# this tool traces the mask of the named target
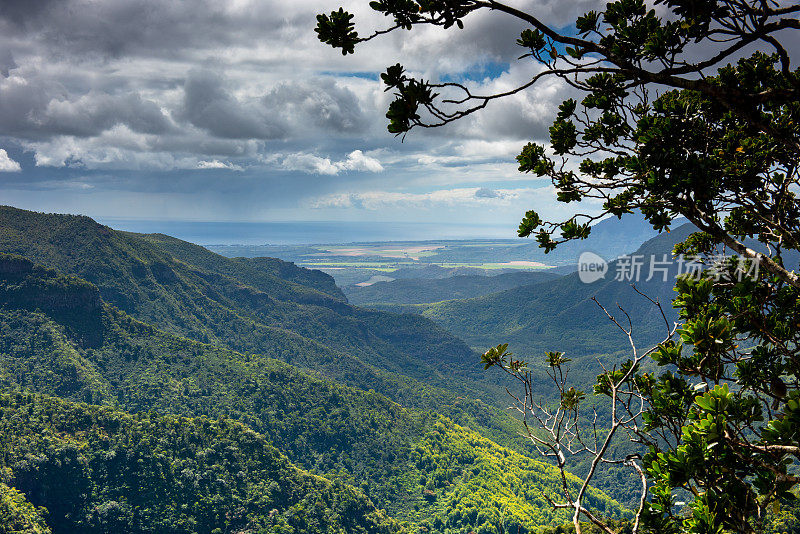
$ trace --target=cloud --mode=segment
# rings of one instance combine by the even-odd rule
[[[0,13],[0,18],[4,18],[18,26],[26,27],[32,21],[38,19],[41,14],[47,11],[51,4],[55,4],[57,0],[4,0],[3,10]]]
[[[409,67],[434,79],[488,61],[509,61],[518,53],[510,36],[520,28],[513,18],[487,13],[472,14],[463,32],[422,27],[365,44],[356,55],[345,58],[317,42],[313,30],[314,16],[321,6],[314,1],[244,0],[222,3],[211,0],[198,0],[191,11],[176,0],[31,0],[7,0],[0,15],[0,118],[5,134],[24,146],[73,146],[77,152],[62,159],[86,159],[81,153],[103,151],[106,166],[117,153],[118,163],[139,161],[130,151],[150,152],[161,162],[195,157],[207,162],[241,148],[241,142],[260,142],[256,153],[248,146],[249,157],[262,159],[270,154],[327,152],[334,162],[360,146],[370,150],[392,145],[407,153],[418,139],[434,151],[452,140],[496,142],[498,135],[531,138],[546,131],[547,105],[540,108],[521,98],[512,105],[492,110],[495,120],[474,116],[449,129],[413,132],[406,145],[399,145],[385,130],[385,111],[391,96],[383,92],[378,80],[349,77],[351,71],[375,73],[402,56]],[[351,162],[348,167],[303,156],[288,161],[312,172],[334,174],[352,168],[377,172],[373,161]],[[476,89],[503,89],[530,76],[530,64],[512,66],[500,79],[477,82]],[[353,11],[361,28],[384,27],[387,21],[358,0],[343,0],[346,9]],[[106,134],[120,125],[135,133],[154,135],[136,149],[118,144],[116,136]],[[550,0],[525,1],[547,18],[566,8],[563,4]],[[466,156],[451,145],[436,157]],[[37,160],[53,160],[49,154],[40,154]]]
[[[137,132],[159,134],[168,132],[172,127],[172,123],[155,102],[144,98],[136,91],[119,94],[96,90],[79,91],[72,95],[59,81],[35,72],[24,75],[16,74],[0,80],[0,121],[3,125],[4,134],[25,139],[38,139],[61,135],[71,135],[85,137],[98,135],[117,125],[124,125]]]
[[[512,161],[522,148],[519,141],[515,139],[513,140],[468,140],[454,145],[453,150],[457,156],[471,162],[476,160],[491,159],[507,160]]]
[[[0,49],[0,75],[6,78],[9,77],[11,70],[17,68],[18,66],[14,60],[13,56],[9,50],[5,49]]]
[[[549,127],[552,123],[558,106],[563,100],[573,95],[573,91],[560,79],[552,77],[540,80],[533,88],[491,102],[486,109],[454,124],[453,129],[458,135],[472,139],[489,143],[483,150],[500,141],[507,144],[496,144],[493,148],[500,152],[509,148],[508,141],[531,140],[543,141],[549,139]],[[473,91],[480,94],[496,94],[510,91],[524,84],[543,68],[530,62],[516,62],[511,65],[508,71],[495,78],[481,82],[474,87]],[[468,148],[471,143],[464,143]]]
[[[256,158],[264,146],[256,140],[228,140],[208,139],[196,133],[180,136],[160,136],[136,133],[121,124],[95,137],[58,136],[51,139],[20,143],[24,148],[32,152],[37,166],[94,169],[144,171],[154,170],[165,171],[184,169],[197,169],[200,162],[223,158],[249,159]]]
[[[184,169],[198,169],[201,161],[212,162],[215,158],[199,157],[195,152],[236,158],[255,157],[259,149],[259,143],[247,140],[230,140],[210,141],[198,136],[176,137],[137,133],[123,125],[118,125],[97,136],[85,138],[65,135],[46,140],[21,143],[24,148],[34,153],[36,167],[81,168],[91,170],[165,171]]]
[[[381,172],[385,170],[378,159],[363,154],[361,150],[356,150],[348,154],[346,161],[345,160],[336,164],[343,170],[350,170],[376,173]]]
[[[10,158],[5,149],[0,149],[0,172],[21,172],[21,165],[17,162]]]
[[[373,191],[357,193],[345,193],[335,194],[313,200],[310,204],[314,209],[327,208],[353,208],[371,210],[377,210],[390,207],[405,207],[428,208],[440,206],[471,206],[492,203],[505,203],[531,191],[527,188],[500,190],[493,190],[485,188],[452,188],[420,193],[411,193],[388,191]]]
[[[222,169],[238,171],[242,171],[243,167],[233,164],[229,162],[223,162],[217,159],[210,161],[199,161],[197,165],[197,169]]]
[[[91,192],[85,208],[109,209],[108,196],[119,190],[137,191],[168,190],[191,199],[208,194],[208,206],[227,201],[232,217],[246,217],[243,205],[284,209],[299,218],[312,190],[320,204],[344,204],[360,210],[441,206],[499,207],[500,212],[518,201],[508,183],[529,178],[516,173],[514,157],[527,140],[546,140],[553,110],[567,92],[556,80],[490,105],[486,109],[445,128],[413,131],[403,141],[387,133],[385,113],[393,95],[384,91],[376,75],[399,60],[412,72],[430,80],[465,80],[476,93],[503,91],[529,80],[538,68],[530,61],[515,61],[521,52],[513,41],[524,25],[510,17],[486,10],[467,17],[465,30],[419,27],[410,32],[397,32],[364,44],[348,57],[319,43],[313,30],[316,12],[328,10],[319,0],[234,0],[195,0],[189,10],[181,0],[3,0],[0,12],[0,145],[28,152],[40,170],[28,165],[13,177],[14,187],[35,192],[44,181],[58,203],[57,186],[62,182],[65,197],[82,189],[73,184],[77,168]],[[533,11],[558,28],[600,1],[515,0],[515,7]],[[361,0],[342,0],[340,4],[355,14],[359,32],[365,35],[392,23]],[[218,174],[230,171],[230,179],[218,180]]]
[[[283,137],[286,133],[287,127],[276,115],[254,101],[244,102],[236,98],[229,90],[224,79],[220,74],[207,70],[193,70],[188,75],[184,84],[184,97],[183,108],[179,111],[180,117],[197,127],[201,128],[218,137],[234,139],[275,139]]]
[[[170,127],[170,122],[156,103],[142,99],[139,94],[113,95],[95,92],[91,92],[73,99],[51,99],[36,119],[41,124],[41,128],[51,133],[81,136],[96,135],[118,124],[123,124],[136,132],[158,134],[167,132]]]
[[[489,199],[498,198],[503,198],[504,194],[501,192],[493,189],[482,187],[475,191],[474,198],[485,198]]]
[[[285,82],[278,85],[262,98],[262,103],[266,108],[278,111],[284,116],[285,120],[295,122],[295,130],[306,129],[311,125],[333,132],[358,132],[365,127],[365,115],[362,110],[363,105],[353,91],[339,85],[332,79],[317,78],[307,82]]]
[[[279,164],[285,170],[299,171],[311,174],[336,175],[345,171],[352,171],[376,173],[382,172],[384,168],[378,159],[366,155],[360,150],[355,150],[347,155],[345,159],[337,161],[307,153],[296,153],[285,156]]]
[[[411,32],[398,32],[386,38],[364,45],[355,57],[342,58],[338,52],[319,44],[313,31],[315,13],[331,8],[319,0],[240,0],[225,2],[214,0],[193,0],[190,10],[183,1],[170,0],[4,0],[0,14],[0,33],[16,37],[22,36],[46,47],[51,55],[93,55],[103,59],[153,57],[179,59],[218,57],[237,60],[258,61],[260,65],[279,62],[282,57],[294,70],[303,65],[294,62],[300,58],[313,68],[351,68],[355,64],[370,71],[381,69],[401,56],[419,64],[421,70],[448,69],[456,71],[487,58],[514,57],[519,53],[513,39],[525,25],[513,17],[484,10],[467,17],[465,30],[444,32],[441,28],[421,27]],[[562,27],[584,12],[604,5],[598,0],[579,0],[571,2],[556,0],[517,0],[514,7],[533,11],[546,22]],[[360,35],[386,27],[389,21],[361,0],[343,0],[332,7],[343,6],[354,14]]]
[[[267,26],[263,23],[275,17],[277,0],[224,2],[209,0],[195,0],[189,10],[183,2],[172,0],[4,0],[0,22],[6,21],[4,30],[11,35],[23,34],[34,35],[40,40],[52,46],[58,44],[63,52],[100,54],[111,57],[131,55],[156,54],[167,56],[184,54],[189,49],[231,45],[256,38],[258,25],[265,34],[278,30],[275,24]],[[295,24],[291,15],[282,26]],[[289,16],[293,10],[283,9]]]

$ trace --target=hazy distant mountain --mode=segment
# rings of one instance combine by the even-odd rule
[[[635,251],[641,243],[657,235],[656,231],[637,213],[624,215],[620,220],[615,217],[607,218],[593,225],[590,236],[584,240],[564,243],[554,250],[546,254],[532,238],[519,240],[519,246],[508,247],[476,246],[467,249],[443,250],[429,260],[437,263],[463,261],[469,257],[495,258],[499,261],[537,261],[549,265],[562,265],[575,264],[580,254],[585,251],[591,251],[608,260]],[[675,226],[679,226],[682,222],[677,220]]]
[[[631,315],[636,339],[641,344],[655,343],[665,332],[663,320],[655,307],[634,291],[629,280],[616,280],[617,273],[624,266],[622,261],[611,262],[605,278],[590,284],[582,283],[577,272],[548,282],[524,286],[476,298],[413,306],[396,307],[397,310],[419,313],[432,319],[477,349],[485,348],[507,341],[516,355],[538,362],[546,350],[562,350],[575,357],[613,353],[625,349],[626,341],[590,298],[595,297],[613,313],[622,318],[618,303]],[[642,257],[641,274],[637,287],[651,297],[660,299],[671,318],[675,317],[671,304],[677,264],[671,262],[665,283],[658,264],[650,263],[653,256],[660,262],[664,255],[671,255],[672,248],[696,229],[687,224],[645,242],[633,254]],[[657,270],[648,282],[651,264]]]
[[[566,242],[553,251],[546,255],[551,261],[559,264],[576,262],[579,255],[585,251],[593,252],[608,260],[612,260],[617,257],[626,254],[630,254],[637,250],[642,243],[657,236],[658,232],[642,217],[639,212],[631,214],[624,214],[621,219],[614,217],[607,218],[592,226],[590,235],[586,240]],[[681,226],[686,220],[680,219],[673,223],[674,227]]]
[[[462,266],[458,267],[445,267],[435,264],[430,264],[422,263],[418,266],[410,267],[402,267],[392,271],[388,275],[397,280],[406,279],[441,279],[459,276],[473,276],[492,277],[497,276],[511,272],[520,272],[513,269],[486,269]]]

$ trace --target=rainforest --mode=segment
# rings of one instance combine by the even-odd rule
[[[775,0],[374,0],[195,0],[3,0],[0,4],[0,534],[143,533],[162,534],[797,534],[800,523],[800,4]]]

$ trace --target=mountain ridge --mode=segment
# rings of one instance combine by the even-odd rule
[[[418,402],[413,396],[397,397],[398,381],[407,377],[441,389],[453,388],[452,375],[460,377],[457,392],[496,403],[505,396],[502,388],[480,374],[476,355],[466,344],[426,318],[381,313],[350,306],[329,276],[317,271],[308,271],[279,260],[229,259],[192,244],[162,235],[144,235],[115,231],[87,217],[43,214],[0,206],[0,252],[18,254],[69,275],[77,276],[97,285],[104,300],[136,318],[180,336],[241,351],[270,354],[360,388],[373,388],[406,404]],[[303,350],[286,351],[283,341],[288,335]],[[400,377],[385,375],[370,385],[367,379],[376,377],[371,367]],[[410,335],[397,335],[400,330]]]

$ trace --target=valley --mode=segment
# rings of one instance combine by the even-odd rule
[[[151,526],[156,515],[175,525],[192,523],[209,533],[225,508],[230,528],[300,523],[315,531],[357,530],[380,532],[407,529],[437,532],[511,523],[526,531],[569,520],[550,508],[540,494],[557,490],[558,474],[554,467],[531,458],[530,443],[519,435],[519,423],[503,409],[506,400],[503,382],[479,369],[477,352],[423,316],[354,308],[328,275],[271,258],[227,258],[165,235],[120,233],[84,217],[39,214],[5,207],[0,209],[0,381],[6,395],[0,417],[0,430],[12,437],[4,453],[5,491],[27,515],[13,489],[20,490],[33,505],[53,508],[45,522],[55,532],[102,530],[117,521],[135,520]],[[152,480],[153,496],[132,492],[126,477],[142,481],[145,474],[129,466],[112,482],[93,433],[110,423],[103,451],[118,439],[131,444],[130,428],[176,427],[186,435],[142,440],[137,454],[171,458],[162,468],[166,479]],[[191,464],[201,478],[219,468],[196,455],[217,455],[208,433],[236,432],[224,441],[241,450],[235,460],[251,466],[243,471],[226,460],[222,468],[243,477],[235,492],[213,497],[220,490],[208,485],[153,500]],[[66,504],[49,489],[49,463],[71,454],[77,464],[69,483],[87,485],[80,500]],[[260,502],[255,479],[266,482],[294,477],[302,491]],[[626,518],[626,508],[604,492],[592,488],[590,499],[610,517]],[[242,440],[251,435],[270,448],[270,475]],[[296,515],[311,498],[327,503],[310,517]],[[215,502],[213,515],[203,506],[199,491]],[[33,454],[41,458],[42,467],[29,467],[24,458]],[[37,415],[20,428],[17,411]],[[320,484],[304,482],[306,472],[322,478]],[[190,451],[175,448],[186,441],[198,444]],[[357,503],[341,510],[343,499]]]
[[[355,0],[344,2],[260,0],[0,0],[0,534],[800,534],[800,67],[800,0],[612,0],[608,3],[481,0]]]

